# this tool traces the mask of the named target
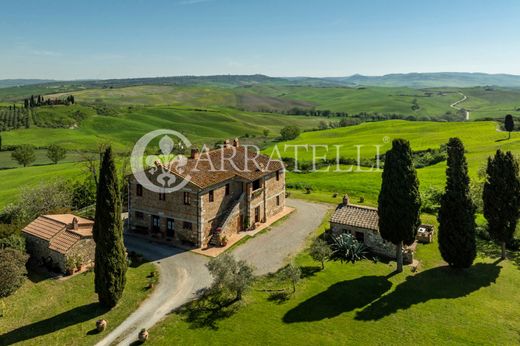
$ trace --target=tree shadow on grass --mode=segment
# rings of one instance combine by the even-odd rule
[[[176,311],[178,315],[182,316],[184,320],[190,324],[190,328],[195,329],[202,328],[206,328],[214,330],[218,330],[218,321],[231,317],[238,309],[239,303],[234,300],[226,302],[222,304],[218,304],[209,300],[209,299],[205,298],[188,303]]]
[[[332,318],[344,313],[366,305],[378,298],[391,288],[391,283],[386,276],[365,276],[351,280],[339,282],[332,285],[326,290],[308,299],[289,311],[283,316],[283,322],[287,323],[318,321],[328,318]]]
[[[92,303],[86,305],[80,306],[52,317],[47,319],[23,326],[8,332],[0,336],[0,345],[8,345],[24,341],[52,333],[76,324],[81,323],[99,316],[109,311],[98,303]]]
[[[316,273],[321,271],[321,267],[319,266],[304,266],[300,268],[301,272],[301,277],[302,279],[312,277],[316,275]]]
[[[381,319],[398,311],[407,309],[413,305],[426,302],[433,299],[457,299],[468,295],[484,287],[490,286],[498,278],[501,267],[495,264],[479,263],[466,270],[459,270],[448,267],[437,267],[406,278],[406,281],[398,285],[394,291],[387,295],[382,297],[364,309],[356,314],[356,319],[364,321],[372,321]]]
[[[501,259],[501,250],[499,245],[492,241],[480,240],[477,243],[477,249],[479,253],[487,257],[497,260]],[[506,255],[507,259],[516,266],[520,268],[520,251],[515,251],[507,250]]]

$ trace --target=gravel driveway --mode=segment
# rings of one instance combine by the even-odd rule
[[[141,239],[127,236],[125,240],[127,248],[140,253],[157,264],[160,274],[160,280],[154,291],[133,314],[96,345],[108,345],[113,344],[128,345],[135,341],[139,330],[143,328],[150,328],[170,312],[194,298],[195,291],[209,285],[211,281],[210,275],[205,266],[209,259],[207,257],[164,245],[150,243]],[[237,258],[245,260],[255,267],[255,274],[260,275],[275,271],[284,265],[289,257],[294,255],[304,248],[308,235],[314,231],[320,224],[327,210],[331,206],[298,200],[289,199],[286,204],[297,209],[286,219],[272,227],[269,232],[258,235],[231,251]]]

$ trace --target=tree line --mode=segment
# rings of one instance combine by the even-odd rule
[[[63,99],[55,98],[49,98],[45,99],[42,95],[32,95],[29,97],[24,99],[24,108],[28,109],[47,105],[70,105],[75,103],[74,95],[70,95]]]

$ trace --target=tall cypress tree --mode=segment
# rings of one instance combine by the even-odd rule
[[[123,230],[121,216],[121,202],[117,174],[111,148],[109,146],[104,153],[101,165],[97,195],[95,219],[93,230],[93,236],[96,243],[95,260],[95,290],[102,305],[110,308],[115,306],[121,297],[125,286],[127,266],[126,253],[123,241]]]
[[[408,245],[412,244],[415,240],[418,227],[420,224],[420,212],[421,200],[419,190],[419,184],[414,166],[412,160],[412,154],[409,142],[403,139],[395,139],[392,144],[392,149],[386,153],[382,178],[382,185],[378,200],[379,212],[379,230],[382,238],[396,245],[397,272],[402,272],[403,268],[403,263],[402,252],[403,244]]]
[[[504,153],[498,149],[494,158],[489,158],[486,172],[487,174],[487,180],[484,185],[483,197],[484,207],[484,215],[488,222],[489,233],[493,239],[500,243],[502,252],[501,256],[502,260],[506,258],[506,243],[510,241],[514,234],[520,214],[520,191],[519,166],[517,161],[511,152]]]
[[[509,114],[505,116],[504,125],[505,129],[509,134],[508,140],[509,139],[511,138],[511,133],[514,129],[514,120],[511,114]]]
[[[457,268],[467,268],[471,266],[476,256],[475,211],[475,206],[470,195],[470,182],[463,144],[459,138],[450,138],[447,147],[448,154],[446,175],[447,177],[445,191],[441,199],[440,208],[438,215],[439,227],[439,250],[444,260],[451,266]]]

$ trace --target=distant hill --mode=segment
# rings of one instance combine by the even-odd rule
[[[382,86],[395,87],[399,87],[403,86],[417,88],[440,87],[464,87],[487,86],[514,87],[520,87],[520,76],[516,75],[502,74],[471,73],[457,72],[441,72],[439,73],[418,73],[396,74],[389,74],[381,76],[373,76],[355,75],[347,77],[339,77],[321,78],[322,80],[349,85]]]
[[[0,100],[13,100],[33,94],[48,94],[60,92],[67,92],[95,88],[117,88],[133,86],[152,85],[193,86],[197,85],[218,87],[222,88],[247,87],[262,85],[323,87],[351,87],[370,86],[424,88],[445,87],[463,88],[485,86],[492,86],[510,88],[520,88],[520,75],[453,72],[441,72],[439,73],[421,73],[391,74],[380,76],[366,76],[357,74],[345,77],[272,77],[260,74],[248,75],[174,76],[118,79],[78,80],[62,81],[39,79],[10,79],[0,80]]]
[[[0,88],[4,88],[20,86],[39,84],[49,83],[50,82],[55,82],[55,80],[41,79],[2,79],[4,80],[0,80]]]

